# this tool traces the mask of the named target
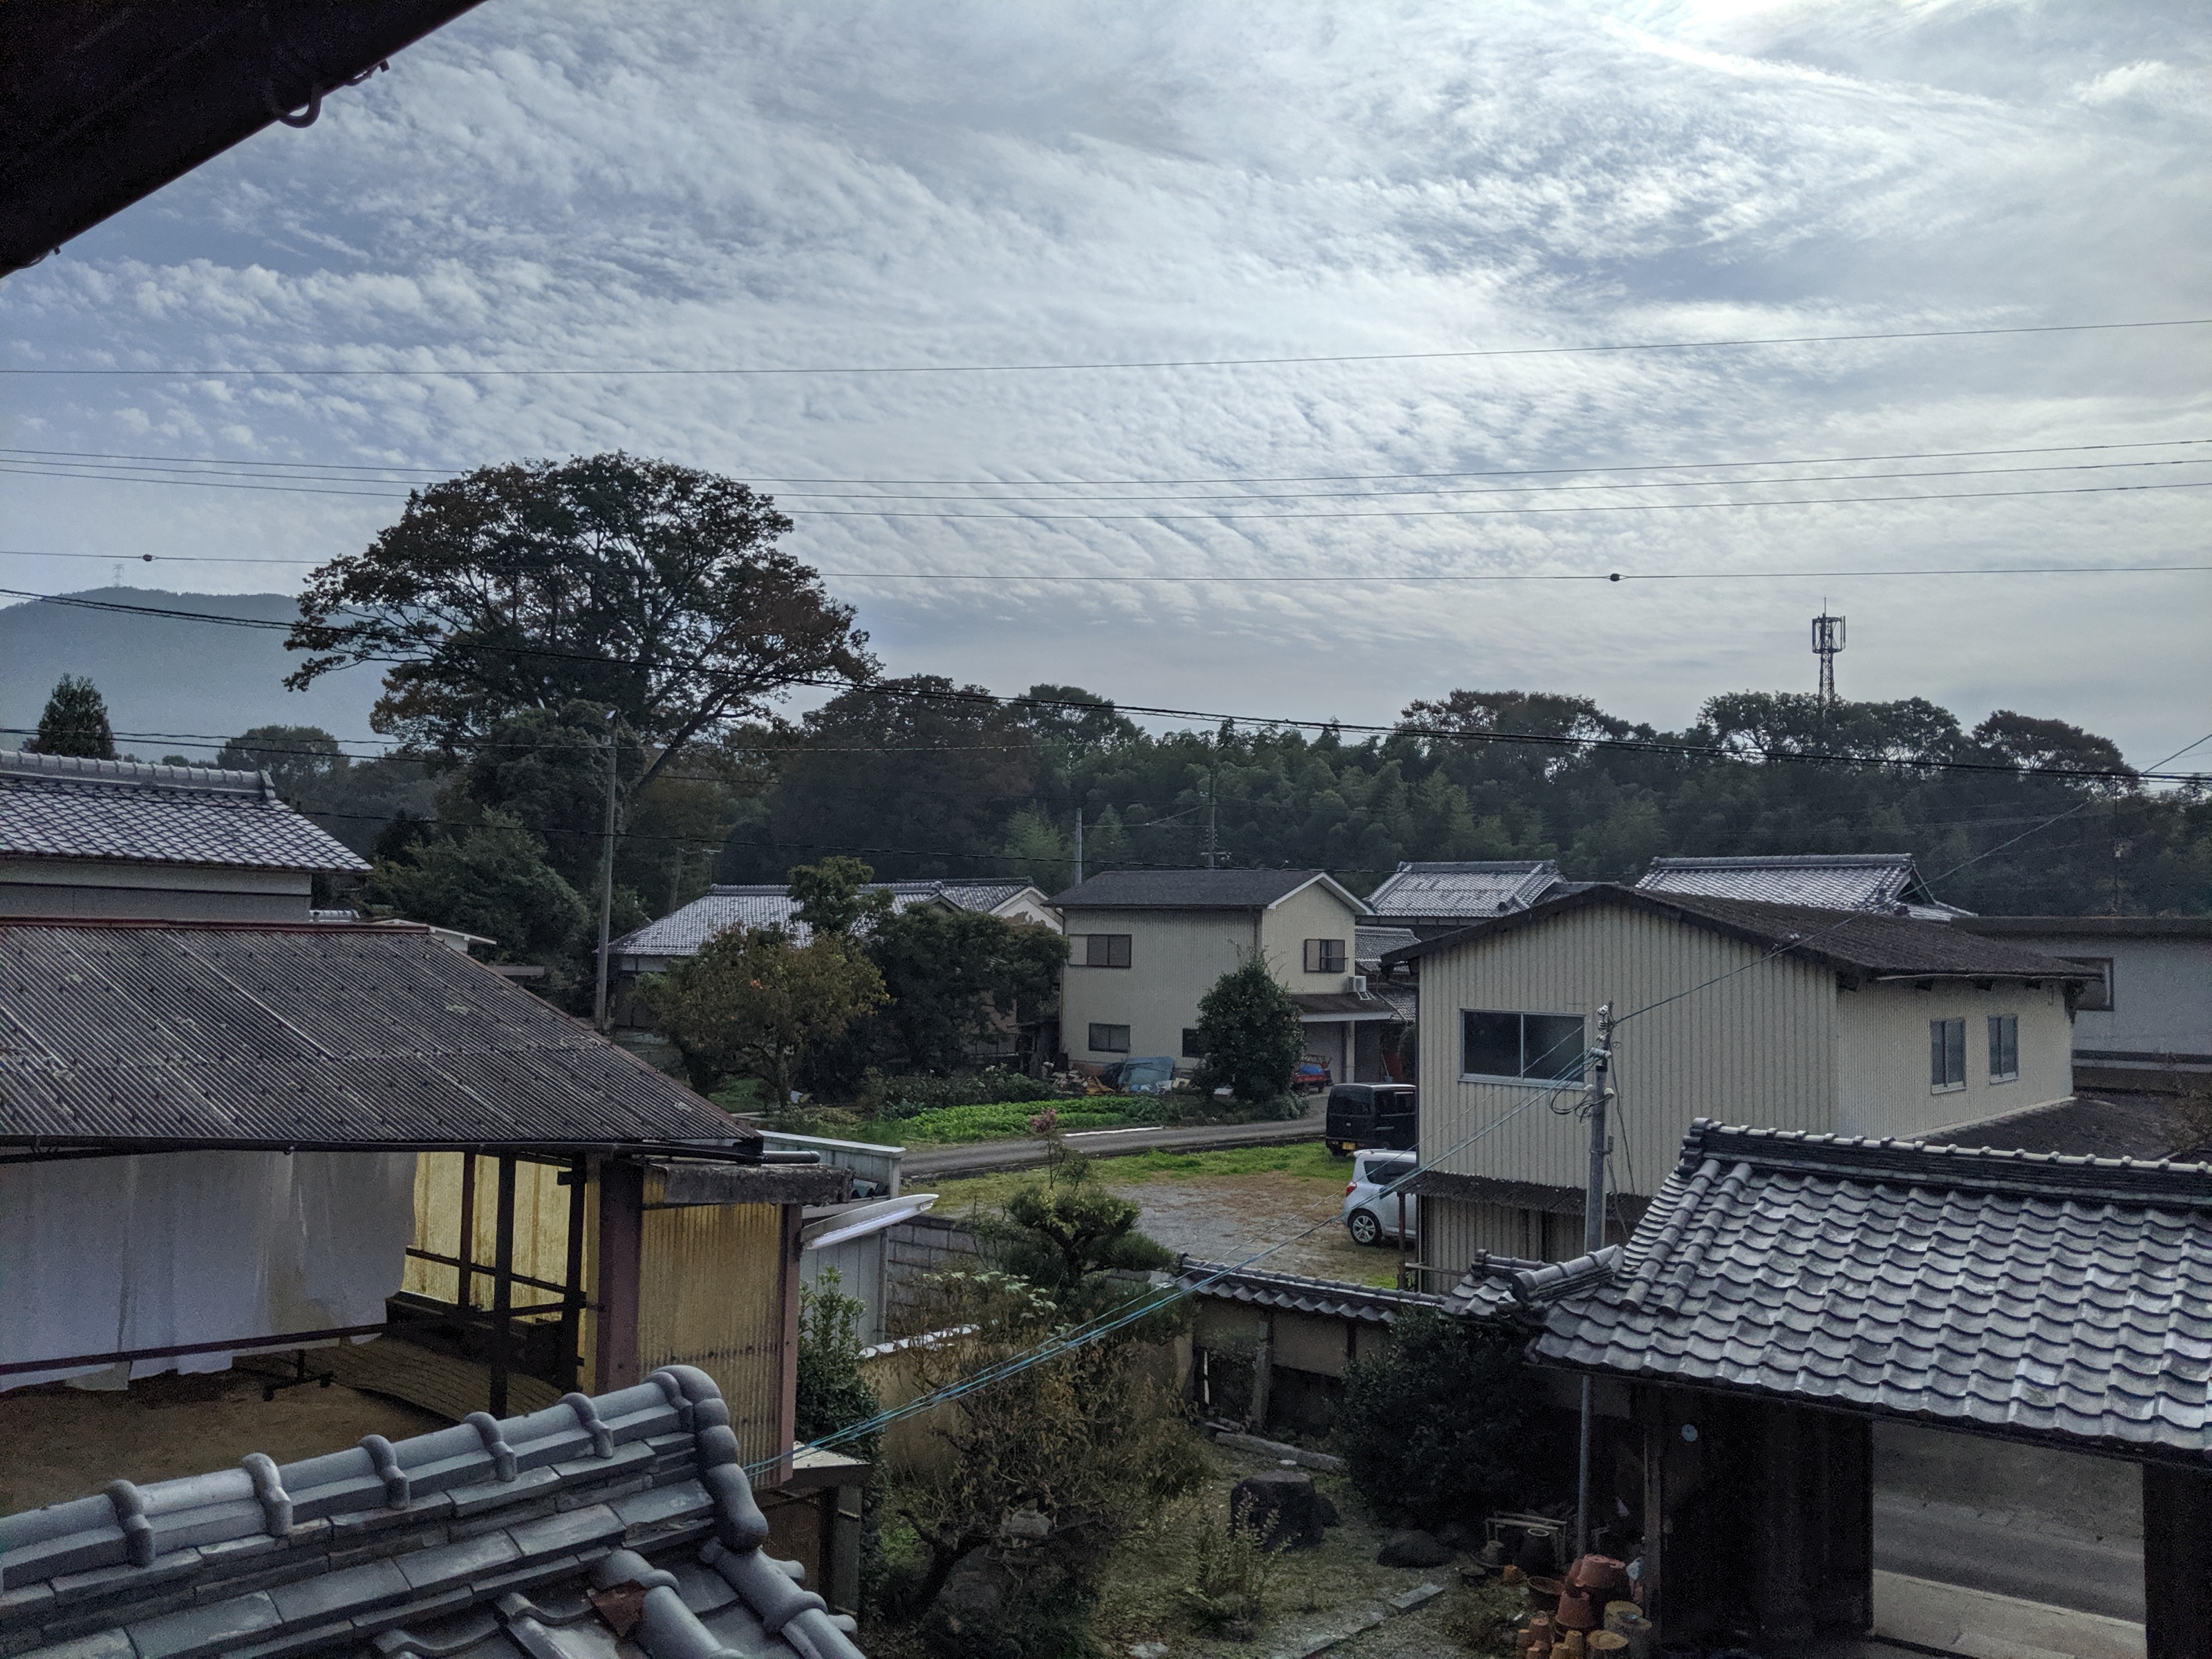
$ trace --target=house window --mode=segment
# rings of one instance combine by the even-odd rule
[[[1547,1081],[1577,1079],[1583,1076],[1584,1054],[1583,1016],[1476,1011],[1462,1011],[1462,1075]]]
[[[1966,1021],[1962,1018],[1931,1020],[1930,1024],[1930,1091],[1943,1091],[1964,1088],[1966,1082]]]
[[[1993,1082],[2016,1080],[2019,1073],[2018,1036],[2018,1017],[2010,1015],[1987,1017],[1990,1079]]]
[[[1181,1054],[1186,1058],[1201,1058],[1205,1055],[1206,1048],[1201,1033],[1198,1028],[1182,1028],[1181,1034]]]
[[[1126,969],[1130,968],[1132,936],[1124,934],[1104,934],[1094,933],[1085,936],[1084,963],[1086,967]]]
[[[2095,972],[2099,975],[2095,981],[2081,987],[2075,1005],[2076,1011],[2110,1011],[2114,1008],[2113,959],[2108,957],[2086,957],[2070,956],[2063,959],[2075,965]]]
[[[1310,974],[1343,974],[1346,963],[1346,941],[1340,939],[1308,939],[1304,943],[1304,970]]]
[[[1092,1023],[1088,1027],[1088,1046],[1091,1052],[1124,1054],[1130,1052],[1131,1036],[1129,1025]]]

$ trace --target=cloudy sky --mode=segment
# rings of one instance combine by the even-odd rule
[[[1866,575],[1830,573],[2212,564],[2212,327],[2182,327],[1591,353],[1528,349],[2160,321],[2212,315],[2212,15],[2194,3],[1474,5],[641,3],[615,8],[489,0],[296,131],[274,127],[0,285],[0,368],[126,368],[156,374],[9,377],[0,414],[5,586],[49,592],[106,585],[116,556],[144,586],[285,591],[395,516],[407,482],[504,459],[626,447],[754,481],[798,519],[793,546],[859,607],[888,665],[1015,690],[1046,678],[1148,704],[1370,721],[1455,685],[1586,691],[1623,715],[1680,726],[1713,690],[1812,687],[1806,623],[1824,601],[1850,618],[1845,695],[1935,697],[1971,720],[1999,706],[2083,722],[2152,762],[2212,725],[2212,574]],[[171,457],[293,465],[295,477],[143,483]],[[560,370],[563,374],[200,376],[212,368]],[[139,472],[63,478],[58,453],[131,458]],[[1627,581],[1382,580],[1604,575]]]

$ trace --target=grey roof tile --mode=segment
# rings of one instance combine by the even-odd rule
[[[1369,902],[1379,920],[1414,919],[1431,923],[1474,921],[1525,909],[1559,885],[1561,878],[1555,860],[1543,860],[1402,863],[1369,895]]]
[[[364,872],[369,865],[306,817],[282,802],[262,774],[0,751],[0,855],[105,860],[298,872]]]
[[[1199,1297],[1360,1320],[1386,1325],[1409,1310],[1443,1311],[1448,1299],[1434,1293],[1382,1289],[1298,1275],[1243,1269],[1183,1255],[1175,1271],[1176,1284]]]
[[[1949,914],[1949,907],[1936,906],[1917,872],[1912,854],[1893,854],[1656,858],[1636,885],[1644,890],[1841,909],[1887,910],[1901,902],[1938,914]]]
[[[656,958],[694,956],[710,938],[732,928],[781,927],[802,945],[811,938],[811,928],[796,916],[799,904],[784,884],[716,884],[699,898],[615,940],[610,948],[614,957]],[[890,892],[895,915],[918,904],[938,904],[966,910],[992,910],[1019,894],[1028,884],[1008,882],[903,882],[873,884],[873,890]]]
[[[2212,1167],[1995,1152],[1790,1133],[1731,1130],[1700,1121],[1613,1273],[1547,1305],[1533,1352],[1556,1363],[1967,1423],[2118,1449],[2212,1454]]]
[[[1326,872],[1316,870],[1168,869],[1108,871],[1053,896],[1048,902],[1057,908],[1207,908],[1250,910],[1267,908],[1317,879],[1328,880]]]

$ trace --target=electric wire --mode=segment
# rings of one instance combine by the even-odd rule
[[[2192,327],[2212,324],[2212,318],[1947,328],[1899,329],[1843,333],[1738,337],[1703,340],[1641,341],[1382,352],[1239,357],[1031,362],[813,366],[731,365],[644,365],[551,368],[474,367],[398,368],[386,367],[139,368],[112,366],[12,366],[0,368],[0,374],[34,377],[216,379],[295,378],[683,378],[775,376],[896,376],[1154,370],[1428,362],[1709,350],[1770,347],[2094,333]]]
[[[1414,738],[1424,741],[1627,752],[1732,761],[1901,768],[1919,772],[1969,772],[2016,776],[2051,776],[2086,781],[2190,783],[2198,781],[2197,774],[2166,774],[2154,769],[2068,768],[1776,749],[1739,750],[1646,739],[1486,732],[1270,715],[1260,716],[1152,705],[1016,696],[797,675],[781,684],[849,694],[1013,708],[1033,708],[1194,720],[1267,730],[1304,730]],[[295,624],[0,587],[0,595],[75,607],[263,629],[289,629]],[[468,647],[480,653],[580,661],[616,667],[653,668],[653,661],[541,647],[476,643]],[[362,661],[420,662],[422,658],[362,658]]]

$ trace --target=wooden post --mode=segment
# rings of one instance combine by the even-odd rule
[[[1664,1469],[1674,1436],[1667,1423],[1665,1391],[1647,1386],[1638,1389],[1635,1407],[1643,1430],[1642,1522],[1644,1534],[1641,1574],[1644,1613],[1656,1629],[1662,1628],[1667,1522]]]
[[[473,1307],[475,1195],[477,1153],[471,1152],[462,1153],[463,1160],[459,1206],[459,1230],[455,1254],[462,1264],[457,1270],[457,1304],[464,1310]]]
[[[795,1444],[797,1368],[801,1330],[801,1299],[804,1210],[799,1204],[785,1204],[780,1206],[781,1224],[780,1275],[782,1297],[783,1328],[777,1443],[782,1458],[769,1478],[778,1484],[790,1480],[793,1470],[792,1452]]]
[[[1774,1645],[1790,1651],[1810,1642],[1814,1623],[1806,1589],[1807,1473],[1803,1443],[1806,1427],[1802,1408],[1778,1404],[1758,1408],[1759,1504],[1762,1519],[1753,1600],[1764,1636]]]
[[[1272,1389],[1273,1324],[1271,1315],[1263,1315],[1261,1333],[1255,1356],[1251,1410],[1253,1430],[1263,1436],[1267,1430]]]
[[[513,1279],[517,1162],[514,1154],[498,1156],[495,1224],[495,1256],[493,1274],[493,1349],[490,1369],[489,1413],[495,1419],[507,1416],[512,1329]]]
[[[588,1159],[577,1158],[562,1178],[568,1187],[568,1224],[562,1309],[560,1319],[562,1386],[565,1391],[574,1391],[579,1386],[580,1366],[580,1323],[586,1296],[584,1279],[585,1236],[586,1222],[586,1198],[589,1176]]]
[[[628,1159],[609,1158],[600,1165],[596,1281],[593,1289],[597,1310],[593,1389],[601,1395],[634,1385],[641,1381],[638,1334],[643,1192],[643,1166]]]
[[[2212,1659],[2212,1473],[2145,1463],[2142,1465],[2146,1659]]]

